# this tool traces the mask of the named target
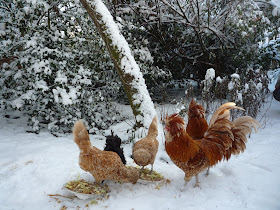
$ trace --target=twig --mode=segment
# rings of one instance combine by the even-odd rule
[[[264,113],[261,117],[259,121],[261,122],[264,117],[266,118],[267,111],[271,108],[272,101],[273,99],[273,95],[271,95],[271,99],[268,107],[265,111]],[[262,125],[263,129],[264,128],[266,127],[266,123],[269,119],[269,116],[267,120],[265,120],[265,121]]]
[[[76,197],[70,196],[66,196],[58,194],[47,194],[51,197],[62,197],[70,199],[74,199]]]

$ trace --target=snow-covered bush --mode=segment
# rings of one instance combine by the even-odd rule
[[[215,74],[215,70],[212,68],[211,68],[206,71],[205,79],[201,82],[202,90],[202,100],[205,102],[206,106],[205,108],[207,112],[209,108],[209,104],[211,100],[212,102],[214,95],[214,90]]]
[[[54,1],[50,4],[44,0],[40,1],[17,1],[7,5],[7,10],[2,17],[0,50],[1,56],[12,55],[18,58],[9,64],[3,64],[3,68],[0,73],[0,78],[2,105],[6,108],[17,109],[29,113],[29,123],[33,126],[33,130],[37,132],[45,124],[50,131],[70,131],[75,120],[82,118],[89,123],[89,128],[106,128],[121,118],[112,101],[120,90],[120,84],[104,45],[87,15],[75,1]]]
[[[276,69],[280,67],[280,31],[278,37],[274,38],[271,40],[267,40],[265,44],[264,42],[261,46],[262,52],[262,56],[260,60],[260,63],[262,63],[266,70]],[[278,29],[280,30],[280,28]]]
[[[258,1],[258,3],[264,12],[265,14],[269,19],[271,23],[272,24],[269,24],[265,33],[265,39],[260,42],[260,48],[262,53],[260,58],[258,62],[260,63],[260,64],[265,70],[272,71],[276,69],[280,68],[280,2],[277,0],[269,0],[265,1]]]
[[[244,74],[244,72],[240,73],[235,73],[230,76],[230,78],[223,78],[221,82],[220,79],[216,79],[215,89],[218,88],[220,84],[228,81],[227,87],[220,90],[227,93],[224,99],[235,102],[238,105],[246,110],[245,114],[250,116],[255,117],[259,114],[263,104],[267,101],[269,89],[268,91],[268,85],[269,81],[266,72],[261,68],[252,69],[254,68],[248,68]],[[244,113],[243,111],[235,110],[233,114],[234,118]],[[214,93],[218,93],[221,91],[217,91]]]
[[[269,83],[269,79],[266,72],[262,68],[258,68],[254,69],[253,68],[249,68],[246,73],[246,77],[242,76],[244,77],[242,83],[242,98],[243,98],[242,102],[242,107],[246,110],[246,114],[253,117],[256,117],[259,113],[261,109],[265,102],[267,102],[269,95],[268,93],[269,91],[268,87]]]
[[[231,75],[231,79],[229,83],[228,84],[228,88],[230,95],[231,93],[231,97],[232,101],[234,101],[238,106],[242,106],[240,105],[243,104],[242,94],[240,93],[240,89],[242,89],[240,78],[240,75],[236,73],[235,73]]]
[[[226,102],[235,102],[237,106],[241,107],[245,109],[245,111],[235,110],[232,111],[232,118],[234,119],[242,115],[247,115],[251,116],[255,118],[259,114],[264,103],[267,102],[269,96],[268,92],[269,92],[268,88],[269,80],[265,71],[261,68],[248,68],[246,72],[238,73],[238,72],[233,74],[228,77],[215,75],[216,73],[214,69],[208,69],[204,80],[201,82],[202,90],[198,95],[193,95],[192,98],[197,98],[198,103],[202,105],[206,111],[206,117],[208,117],[208,114],[213,114],[219,106]],[[187,95],[187,100],[182,99],[177,103],[177,107],[178,111],[183,116],[187,115],[189,104],[191,100]],[[218,101],[213,99],[219,99]]]

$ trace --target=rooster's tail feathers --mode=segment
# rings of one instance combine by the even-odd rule
[[[226,103],[219,108],[215,113],[211,120],[211,124],[205,135],[205,139],[215,143],[210,150],[208,149],[209,154],[207,155],[211,165],[221,160],[221,156],[219,154],[217,159],[212,157],[210,152],[218,149],[223,150],[223,159],[228,160],[232,154],[236,155],[245,150],[247,141],[247,135],[252,133],[252,128],[257,132],[257,128],[261,126],[257,120],[249,116],[244,116],[237,119],[232,122],[228,119],[230,118],[229,110],[234,108],[243,109],[238,107],[233,103]]]
[[[252,132],[251,127],[254,128],[254,131],[257,132],[258,127],[261,127],[260,123],[255,119],[249,116],[245,116],[241,117],[233,121],[233,123],[236,129],[240,129],[245,135],[250,134]]]
[[[227,102],[229,103],[226,103],[220,106],[213,115],[210,121],[209,126],[209,127],[214,126],[212,125],[216,123],[215,122],[221,119],[225,119],[229,120],[230,118],[230,111],[228,110],[233,109],[237,109],[244,110],[243,108],[236,106],[236,104],[232,102]]]
[[[234,128],[233,126],[232,131],[232,132],[234,136],[234,141],[232,146],[230,150],[231,150],[230,154],[238,154],[246,149],[247,137],[247,135],[252,133],[252,127],[256,133],[259,126],[260,127],[261,127],[260,123],[255,119],[249,116],[243,116],[233,121]],[[225,158],[227,158],[227,159],[231,156]]]
[[[226,158],[227,154],[227,151],[232,147],[234,139],[234,135],[232,132],[233,123],[226,119],[222,119],[218,121],[213,125],[207,131],[204,138],[205,140],[203,143],[202,147],[208,159],[211,166],[216,164],[217,162],[222,160],[222,159]]]

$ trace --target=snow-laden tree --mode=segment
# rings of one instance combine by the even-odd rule
[[[172,31],[176,30],[179,36],[170,35],[165,38],[167,41],[171,40],[173,49],[170,54],[184,61],[186,71],[193,69],[198,72],[197,77],[203,77],[207,68],[214,68],[219,75],[225,72],[229,75],[235,72],[237,68],[242,69],[246,69],[248,65],[254,63],[255,59],[259,53],[257,41],[261,41],[265,26],[269,22],[263,15],[257,4],[250,0],[236,0],[226,1],[222,0],[216,1],[201,0],[189,1],[178,0],[174,1],[164,0],[160,0],[173,11],[166,17],[166,22],[176,23]]]
[[[112,16],[107,8],[101,0],[90,1],[84,0],[79,0],[83,5],[89,14],[96,26],[101,36],[105,43],[110,55],[113,62],[122,82],[125,91],[132,109],[135,116],[136,123],[136,127],[140,127],[143,126],[148,127],[152,119],[156,114],[154,106],[147,89],[143,75],[139,67],[135,61],[128,44],[123,36],[121,35],[116,23],[114,21]]]
[[[138,24],[142,25],[146,32],[143,36],[150,42],[149,49],[154,59],[154,65],[164,70],[172,72],[173,77],[179,79],[183,77],[189,77],[192,73],[193,77],[203,80],[207,69],[214,68],[220,76],[223,72],[228,76],[235,72],[236,68],[244,70],[254,62],[260,53],[258,46],[258,42],[263,38],[263,33],[269,22],[257,4],[252,0],[233,0],[227,1],[221,0],[217,1],[205,0],[154,0],[132,1],[124,3],[121,1],[108,1],[117,17],[121,17],[123,20],[132,22],[136,26]],[[138,34],[142,33],[139,30]]]

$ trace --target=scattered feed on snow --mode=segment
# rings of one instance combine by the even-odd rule
[[[144,168],[141,173],[140,178],[141,180],[152,181],[160,181],[164,179],[164,176],[157,172],[153,170],[151,174],[150,171],[151,173],[150,169],[146,168]],[[141,168],[137,166],[138,167],[133,167],[139,170],[140,172]],[[132,166],[127,166],[127,168],[130,168],[134,166]]]
[[[77,197],[81,199],[85,199],[102,196],[106,195],[109,191],[110,193],[109,187],[106,185],[102,185],[94,183],[90,183],[86,181],[83,179],[79,179],[77,180],[69,181],[69,182],[64,185],[64,186],[69,192],[74,193]]]

